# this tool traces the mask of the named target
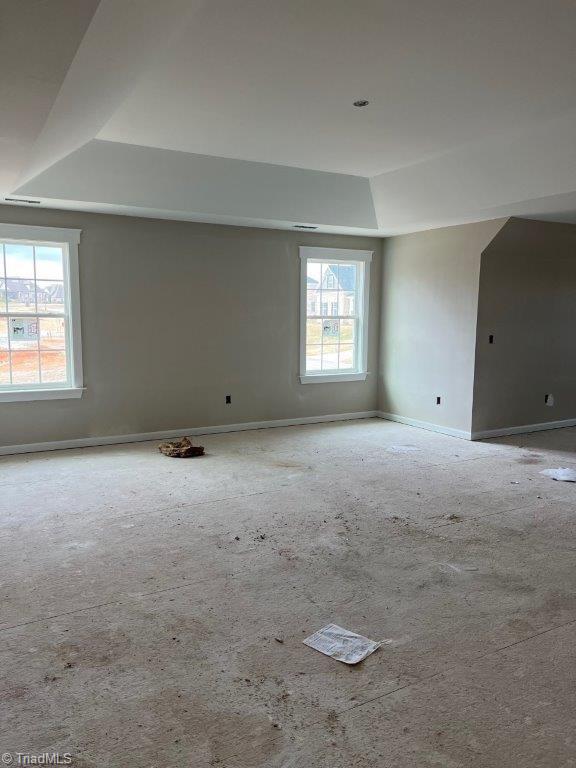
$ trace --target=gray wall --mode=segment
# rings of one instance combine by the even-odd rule
[[[3,206],[0,210],[1,222],[82,228],[80,257],[84,369],[87,390],[81,400],[0,404],[0,446],[49,441],[376,410],[467,432],[576,418],[576,355],[572,338],[576,322],[576,226],[512,219],[457,226],[381,240],[377,239],[242,228]],[[298,382],[299,326],[299,244],[374,249],[372,267],[368,381],[303,386]],[[554,407],[543,404],[546,392],[555,395]],[[225,406],[224,397],[230,393],[233,405]]]
[[[377,370],[381,240],[376,239],[241,228],[60,211],[34,210],[5,206],[0,208],[1,222],[82,228],[80,251],[81,308],[86,392],[81,400],[0,404],[0,446],[86,437],[127,434],[192,427],[364,411],[377,409]],[[299,380],[299,244],[375,250],[371,284],[371,323],[369,335],[369,376],[366,382],[300,385]],[[232,394],[232,405],[225,405],[225,394]]]
[[[388,238],[384,243],[381,308],[380,385],[380,407],[383,412],[467,432],[471,431],[478,288],[481,252],[503,225],[504,220],[495,220]],[[436,396],[441,396],[441,405],[436,405]]]
[[[473,430],[478,431],[576,418],[576,225],[510,219],[482,255],[476,355]],[[548,392],[554,395],[555,406],[545,406],[544,397]],[[494,344],[488,344],[489,334],[494,334]]]

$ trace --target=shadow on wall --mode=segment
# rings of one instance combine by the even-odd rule
[[[544,465],[549,466],[551,458],[550,454],[568,454],[565,460],[572,461],[576,460],[576,428],[565,428],[561,429],[555,429],[487,439],[481,441],[496,445],[515,446],[526,449],[529,453],[517,459],[518,463],[525,464]],[[564,460],[560,456],[553,459],[557,462]]]

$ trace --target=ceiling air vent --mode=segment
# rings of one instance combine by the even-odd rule
[[[41,201],[37,200],[23,199],[14,198],[10,197],[7,197],[3,199],[7,202],[21,203],[33,205],[40,205]]]
[[[311,225],[297,224],[299,225],[294,225],[294,229],[295,228],[303,230],[315,230],[319,228],[316,226]]]

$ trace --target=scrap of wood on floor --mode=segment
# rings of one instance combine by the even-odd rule
[[[180,440],[159,444],[159,451],[168,457],[179,458],[187,458],[200,456],[204,455],[204,446],[194,446],[186,436]]]

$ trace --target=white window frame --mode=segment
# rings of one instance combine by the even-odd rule
[[[0,224],[0,241],[28,245],[58,246],[62,248],[63,256],[63,269],[65,300],[65,316],[67,332],[67,350],[68,384],[57,383],[53,384],[44,383],[25,385],[3,385],[0,391],[0,403],[55,399],[81,398],[83,391],[79,275],[78,262],[78,247],[82,230],[9,224]]]
[[[367,379],[369,312],[370,278],[370,266],[372,259],[373,251],[300,246],[299,250],[301,263],[300,330],[300,380],[301,384],[318,383],[328,383],[358,381],[363,381]],[[360,272],[362,277],[358,291],[359,306],[357,310],[360,328],[358,334],[356,354],[356,367],[350,371],[335,371],[331,373],[324,371],[316,372],[307,372],[306,367],[306,334],[307,312],[307,267],[308,261],[336,262],[340,261],[361,266]]]

